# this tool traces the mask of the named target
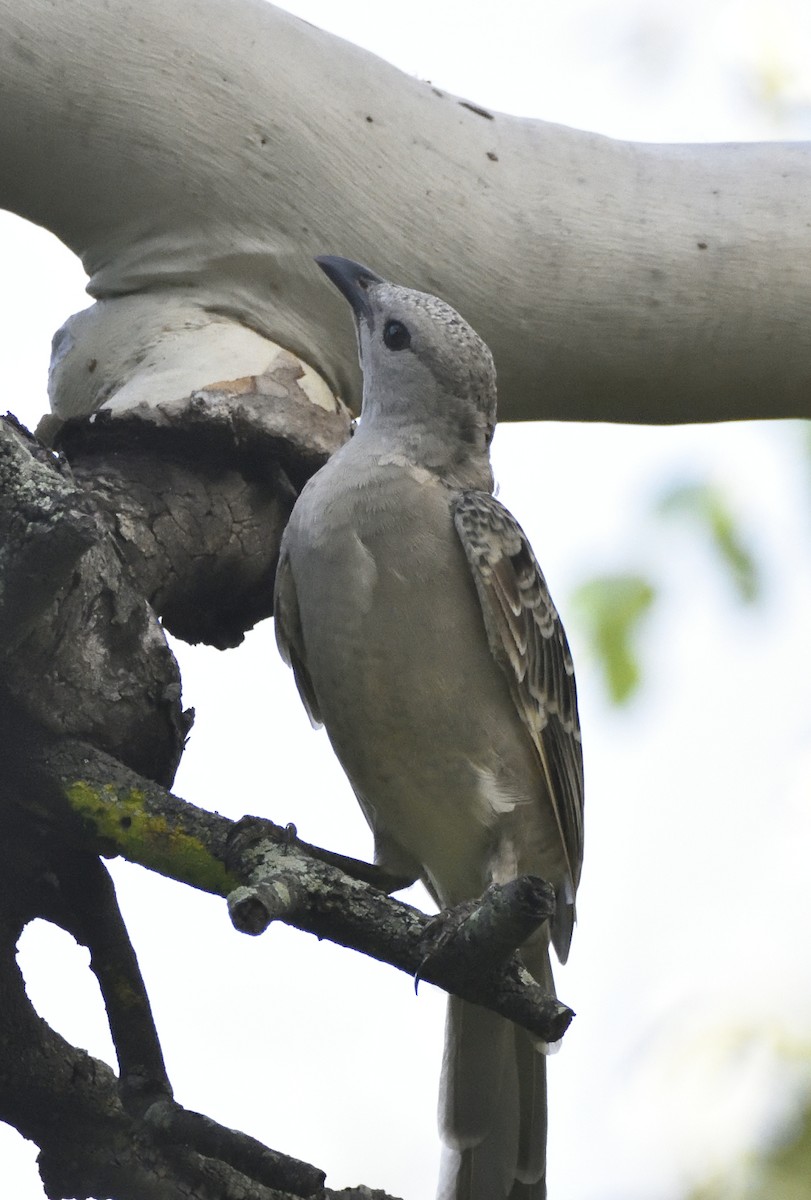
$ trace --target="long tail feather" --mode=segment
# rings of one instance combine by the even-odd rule
[[[448,1007],[440,1107],[440,1128],[445,1147],[437,1200],[545,1200],[547,1108],[546,1095],[546,1057],[526,1032],[484,1009],[450,997]],[[553,990],[547,950],[543,945],[527,955],[528,965],[539,981]]]

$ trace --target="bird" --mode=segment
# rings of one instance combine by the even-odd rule
[[[554,995],[548,943],[565,963],[572,935],[583,850],[583,767],[573,663],[563,628],[527,536],[495,494],[490,450],[496,423],[496,376],[491,350],[459,313],[440,297],[394,284],[350,259],[325,254],[315,260],[353,310],[363,382],[361,413],[354,434],[305,485],[297,498],[282,540],[274,593],[275,638],[313,723],[324,727],[374,836],[376,864],[407,882],[420,880],[441,909],[474,900],[490,885],[528,874],[541,876],[555,888],[556,912],[521,949],[525,966]],[[546,1049],[509,1021],[483,1008],[449,996],[439,1104],[443,1155],[438,1194],[441,1200],[542,1200],[546,1195]]]

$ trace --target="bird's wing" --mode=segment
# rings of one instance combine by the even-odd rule
[[[494,497],[482,491],[462,492],[453,504],[454,522],[472,572],[492,653],[506,674],[515,706],[534,744],[545,779],[568,864],[573,894],[566,899],[572,904],[579,879],[583,850],[583,767],[573,665],[564,630],[528,540],[511,513]],[[561,912],[554,939],[559,958],[565,962],[573,915],[567,920]]]
[[[273,609],[276,641],[282,659],[292,668],[300,696],[313,726],[318,727],[323,723],[312,682],[307,668],[297,592],[290,560],[283,540],[276,572]]]

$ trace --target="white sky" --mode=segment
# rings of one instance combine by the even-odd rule
[[[643,568],[662,580],[663,600],[643,636],[649,678],[641,700],[623,715],[610,710],[572,619],[567,620],[578,668],[587,773],[587,854],[571,961],[557,973],[559,995],[579,1013],[551,1068],[550,1200],[670,1200],[770,1130],[795,1101],[797,1085],[783,1053],[790,1037],[811,1039],[811,973],[804,950],[811,911],[809,780],[811,776],[811,632],[809,626],[811,476],[793,424],[676,429],[544,426],[500,429],[495,450],[501,494],[530,534],[562,611],[577,582],[603,569]],[[279,926],[257,941],[232,933],[222,904],[119,862],[112,867],[153,1002],[178,1100],[326,1168],[334,1188],[362,1181],[411,1200],[432,1196],[436,1167],[435,1096],[442,1035],[443,997],[375,963]],[[622,136],[653,140],[725,140],[811,134],[811,7],[796,2],[572,0],[563,5],[501,0],[499,4],[301,0],[285,7],[371,49],[417,75],[494,107]],[[361,856],[371,852],[368,832],[322,734],[312,734],[266,622],[236,653],[179,647],[186,698],[199,714],[175,791],[235,817],[248,810],[297,824],[302,837]],[[6,406],[33,425],[44,409],[49,337],[68,315],[87,304],[78,262],[42,231],[0,214]],[[682,530],[655,522],[649,508],[668,483],[705,476],[727,487],[769,572],[766,598],[757,612],[737,608],[710,554]],[[65,1037],[114,1062],[93,978],[66,937],[46,929],[28,932],[21,957],[35,1002]],[[42,1200],[33,1147],[0,1126],[3,1191],[17,1200]],[[766,104],[764,79],[781,85]]]

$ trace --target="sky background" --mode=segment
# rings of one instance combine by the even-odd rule
[[[567,625],[577,665],[586,766],[586,860],[570,964],[556,972],[559,995],[579,1014],[550,1068],[550,1196],[552,1200],[675,1200],[789,1122],[809,1087],[800,1063],[811,1042],[811,969],[803,953],[810,915],[811,633],[809,629],[811,462],[799,425],[787,423],[665,428],[545,425],[499,428],[494,451],[501,497],[527,529]],[[234,934],[222,903],[120,862],[111,866],[147,983],[178,1100],[324,1168],[333,1188],[363,1181],[409,1200],[432,1196],[439,1150],[434,1119],[445,999],[392,970],[279,925],[258,940]],[[811,136],[811,7],[801,3],[688,0],[477,4],[412,0],[407,10],[373,2],[302,2],[283,6],[452,91],[494,108],[650,142]],[[304,839],[360,856],[371,853],[369,833],[323,735],[312,733],[266,621],[236,652],[178,646],[186,701],[198,714],[174,791],[235,818],[248,811],[295,823]],[[80,263],[47,233],[0,213],[6,406],[32,426],[45,409],[49,340],[68,315],[87,305]],[[641,635],[646,679],[637,700],[622,713],[611,708],[570,603],[577,585],[594,574],[642,569],[660,584],[660,599]],[[86,959],[66,935],[39,924],[24,934],[20,959],[38,1010],[67,1038],[114,1063],[101,1002]],[[712,552],[683,526],[654,516],[655,502],[671,486],[699,479],[722,485],[764,570],[765,596],[755,609],[739,605]],[[17,1200],[42,1200],[34,1147],[0,1126],[3,1191]]]

